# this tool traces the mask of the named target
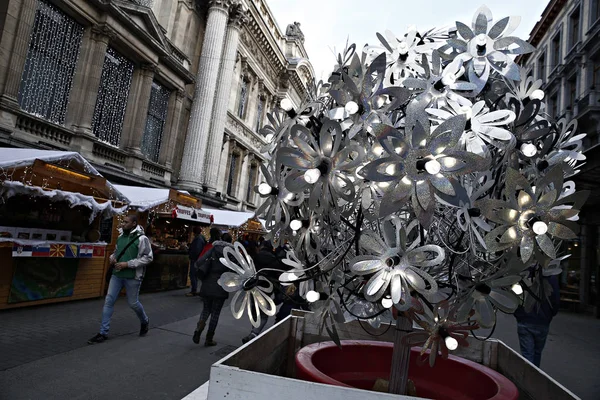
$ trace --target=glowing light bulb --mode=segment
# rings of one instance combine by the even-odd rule
[[[287,112],[291,110],[292,110],[293,106],[292,102],[289,99],[285,98],[283,99],[282,99],[280,103],[280,107],[285,111]]]
[[[258,187],[258,192],[262,195],[268,195],[271,193],[272,189],[270,185],[266,183],[261,183]]]
[[[444,339],[445,343],[445,344],[449,351],[450,350],[456,350],[458,347],[458,341],[454,338],[450,336],[448,336]]]
[[[274,136],[274,134],[270,133],[266,135],[265,138],[267,142],[271,142],[273,140]]]
[[[317,292],[313,290],[310,291],[306,293],[306,300],[311,303],[318,301],[320,298],[320,293]]]
[[[520,295],[523,293],[523,289],[520,284],[516,283],[511,287],[511,289],[515,294]]]
[[[312,169],[307,170],[304,175],[304,178],[307,183],[312,184],[316,183],[317,182],[321,175],[320,171],[316,168],[312,168]]]
[[[408,44],[407,46],[406,42],[400,42],[398,46],[398,50],[399,54],[404,55],[408,53],[409,49]]]
[[[294,231],[300,230],[299,229],[303,226],[302,221],[295,219],[290,222],[290,228]]]
[[[545,94],[543,90],[539,89],[535,90],[529,95],[529,97],[532,100],[543,100],[545,96]]]
[[[353,101],[349,101],[345,106],[345,110],[351,115],[352,115],[359,111],[359,107],[357,103]]]
[[[441,164],[436,160],[431,160],[426,163],[425,164],[425,168],[427,172],[433,175],[434,175],[438,174],[441,170]]]
[[[538,235],[542,235],[546,233],[548,231],[548,227],[546,223],[542,221],[538,221],[533,224],[532,228],[535,234],[536,233]]]
[[[536,146],[530,143],[524,143],[521,147],[520,149],[525,156],[528,157],[532,157],[537,153],[537,149]]]
[[[393,306],[393,302],[391,298],[387,297],[384,297],[381,302],[383,307],[386,308],[391,308]]]
[[[394,175],[396,168],[394,164],[391,164],[387,166],[385,170],[386,174],[390,175]]]
[[[487,36],[484,34],[478,34],[476,38],[476,44],[480,46],[483,46],[487,44]]]

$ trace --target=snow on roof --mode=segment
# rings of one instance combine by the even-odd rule
[[[101,175],[88,161],[77,152],[57,151],[30,149],[8,148],[0,148],[0,168],[11,168],[31,165],[35,162],[36,158],[49,163],[65,160],[75,160],[84,166],[85,170],[90,174],[100,176]]]
[[[168,201],[169,195],[169,189],[161,188],[154,188],[118,185],[114,185],[125,197],[129,199],[131,207],[135,207],[139,209],[139,211],[143,212],[164,203]]]
[[[209,209],[205,209],[213,215],[213,220],[215,225],[221,225],[231,227],[238,227],[245,223],[249,219],[254,218],[254,213],[227,210]]]

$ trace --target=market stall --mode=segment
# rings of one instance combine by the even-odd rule
[[[78,153],[29,149],[0,148],[0,309],[42,304],[97,297],[102,295],[105,283],[106,261],[113,237],[112,216],[125,212],[127,200]]]
[[[219,228],[223,233],[227,232],[231,234],[234,240],[241,240],[245,238],[257,242],[261,236],[266,234],[263,224],[259,219],[255,217],[254,213],[227,210],[211,209],[207,209],[213,216],[213,226]]]
[[[146,233],[152,244],[154,255],[154,261],[147,268],[141,289],[144,292],[183,288],[189,285],[188,273],[189,269],[188,247],[193,238],[193,227],[200,227],[207,238],[208,228],[212,220],[211,214],[201,208],[201,201],[188,193],[171,189],[150,188],[115,185],[128,199],[130,203],[130,213],[133,209],[139,213],[139,223],[146,229]]]

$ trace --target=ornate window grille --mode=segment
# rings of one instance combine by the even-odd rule
[[[250,203],[253,203],[253,188],[255,184],[257,171],[257,167],[256,165],[252,165],[250,169],[249,177],[248,182],[246,194],[246,201]]]
[[[233,196],[233,191],[234,183],[237,171],[237,161],[239,157],[239,156],[235,153],[231,155],[229,169],[229,173],[227,185],[227,193],[229,196]]]
[[[18,99],[20,107],[27,112],[49,121],[59,124],[64,124],[68,105],[70,92],[84,30],[82,26],[61,11],[44,0],[39,0],[36,11],[33,30],[30,38],[26,61],[19,88]]]
[[[238,108],[238,117],[240,118],[244,118],[247,102],[248,83],[246,79],[243,77],[241,78],[240,89],[240,94]]]
[[[141,151],[150,161],[158,162],[163,132],[167,114],[170,91],[160,84],[153,82],[151,92],[145,128],[141,146]]]
[[[257,115],[255,127],[255,131],[257,132],[260,130],[262,123],[263,112],[264,106],[264,98],[260,97],[258,99],[257,111]]]
[[[109,46],[106,53],[102,71],[99,90],[94,112],[92,127],[95,136],[102,141],[115,146],[119,146],[125,113],[133,72],[133,64]]]

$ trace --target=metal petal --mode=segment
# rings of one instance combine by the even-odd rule
[[[226,272],[221,275],[217,282],[220,286],[226,291],[230,293],[235,292],[242,289],[244,279],[241,278],[238,274],[231,272]]]
[[[358,257],[350,261],[350,268],[352,272],[358,275],[365,275],[373,273],[381,269],[384,265],[381,259],[370,256],[358,256]],[[360,258],[364,257],[364,259]]]
[[[252,292],[253,298],[259,309],[264,313],[269,316],[275,315],[276,311],[276,306],[274,302],[271,297],[265,294],[259,289],[253,287]]]
[[[567,227],[561,224],[554,222],[548,222],[548,232],[546,232],[554,237],[561,239],[565,239],[568,240],[577,238],[577,234]]]
[[[465,24],[461,22],[457,21],[456,20],[456,24],[457,30],[461,37],[466,40],[470,40],[475,37],[475,35],[471,29]]]
[[[491,303],[485,298],[481,298],[476,300],[474,307],[476,312],[477,318],[481,327],[486,328],[490,328],[494,325],[496,317]]]
[[[243,314],[247,304],[249,295],[246,291],[238,291],[234,296],[230,304],[230,308],[233,315],[235,319],[240,319]]]
[[[543,235],[537,235],[536,237],[536,241],[538,244],[540,248],[546,255],[552,259],[556,259],[556,253],[554,245],[551,239],[545,234]]]
[[[527,263],[530,259],[533,254],[535,244],[532,236],[526,235],[525,234],[521,240],[520,247],[521,259],[523,263]]]
[[[517,308],[520,302],[519,297],[510,290],[492,289],[489,295],[489,298],[492,304],[502,311],[506,313],[513,313]]]
[[[402,280],[400,275],[398,274],[394,274],[391,280],[390,287],[391,297],[394,304],[398,304],[400,302],[402,295]]]

